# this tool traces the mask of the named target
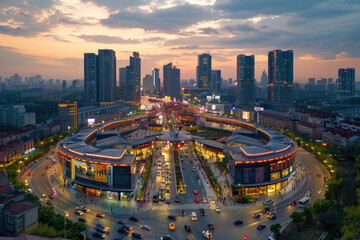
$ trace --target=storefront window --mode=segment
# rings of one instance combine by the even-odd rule
[[[270,181],[274,181],[275,180],[280,179],[280,170],[279,172],[271,173],[270,178],[271,178]]]
[[[276,191],[275,190],[275,184],[272,184],[267,186],[268,188],[268,193]]]
[[[281,182],[277,183],[276,184],[276,190],[281,190]]]
[[[285,168],[287,169],[282,170],[282,177],[284,177],[288,175],[289,173],[289,168]]]

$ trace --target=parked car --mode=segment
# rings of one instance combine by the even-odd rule
[[[99,218],[104,218],[105,216],[105,214],[99,213],[98,212],[95,216]]]
[[[236,226],[243,224],[243,221],[241,220],[236,220],[236,221],[232,223]]]
[[[176,223],[172,222],[170,223],[169,224],[169,229],[171,230],[175,230],[175,224]]]
[[[135,217],[136,216],[133,216],[129,217],[129,220],[134,221],[139,221],[139,218]]]
[[[79,218],[78,221],[81,222],[86,222],[86,219],[82,217],[83,218]]]
[[[143,238],[143,235],[139,233],[133,232],[132,235],[133,237],[138,238]]]

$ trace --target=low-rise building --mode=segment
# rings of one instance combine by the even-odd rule
[[[328,129],[322,133],[322,137],[323,141],[344,147],[350,147],[360,142],[360,137],[357,133],[347,130],[336,128],[337,129],[330,128]]]

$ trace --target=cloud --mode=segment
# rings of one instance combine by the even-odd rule
[[[85,40],[89,42],[103,43],[108,44],[136,44],[140,42],[139,40],[130,39],[126,39],[119,37],[110,36],[104,35],[86,35],[82,34],[84,35],[77,36],[81,39]]]
[[[335,58],[338,59],[344,58],[348,58],[349,55],[348,52],[342,51],[344,52],[341,52],[337,54],[336,54]]]
[[[173,48],[172,49],[172,50],[181,49],[197,49],[200,47],[197,45],[192,45],[190,46],[181,46]]]
[[[103,25],[113,28],[140,28],[149,31],[155,31],[175,33],[180,30],[199,22],[214,18],[211,8],[207,6],[201,7],[197,5],[184,4],[162,9],[155,9],[151,12],[140,9],[126,9],[110,15],[108,18],[101,21]]]
[[[219,34],[219,31],[216,29],[211,27],[208,27],[204,28],[200,28],[200,29],[203,35],[204,34],[208,34],[206,35],[215,34]]]
[[[248,23],[244,24],[230,25],[224,27],[224,29],[228,31],[233,33],[236,32],[252,32],[256,31],[256,28],[253,27]]]

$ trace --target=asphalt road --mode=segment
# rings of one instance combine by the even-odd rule
[[[176,239],[202,239],[201,231],[208,229],[207,224],[212,222],[215,226],[215,230],[212,230],[214,239],[241,239],[245,235],[250,239],[266,239],[270,234],[270,224],[279,223],[283,224],[290,221],[289,215],[294,211],[303,210],[297,206],[293,207],[288,204],[291,200],[300,200],[309,189],[312,193],[312,199],[319,198],[324,194],[325,190],[323,176],[330,176],[325,167],[316,160],[313,155],[300,148],[299,149],[297,155],[298,168],[302,168],[306,169],[306,176],[303,183],[296,184],[296,189],[283,195],[284,200],[281,198],[273,199],[276,204],[277,220],[269,220],[263,213],[259,219],[252,218],[252,214],[256,212],[260,212],[264,206],[260,203],[249,205],[241,205],[234,207],[222,207],[222,213],[216,213],[213,206],[208,206],[211,204],[191,204],[194,200],[193,189],[199,190],[200,197],[205,196],[206,191],[203,183],[203,179],[195,180],[198,170],[195,173],[191,170],[194,163],[190,163],[191,153],[187,158],[184,153],[185,149],[180,151],[184,156],[184,166],[183,173],[185,184],[187,185],[186,194],[181,195],[181,203],[176,205],[172,200],[169,208],[161,208],[155,207],[151,210],[141,214],[136,214],[140,218],[140,222],[129,222],[128,217],[133,215],[131,209],[124,208],[124,214],[111,215],[109,208],[105,209],[98,205],[87,204],[92,211],[83,215],[87,219],[87,223],[92,229],[96,222],[102,222],[110,229],[110,233],[105,239],[115,239],[121,236],[125,239],[132,239],[130,233],[128,236],[118,233],[117,230],[120,226],[114,220],[121,219],[126,220],[133,228],[132,232],[138,232],[144,235],[144,239],[159,239],[162,235],[170,234]],[[69,212],[69,219],[76,221],[80,216],[75,215],[75,206],[83,205],[75,196],[75,190],[64,189],[63,183],[59,182],[57,178],[59,172],[56,167],[45,169],[52,164],[49,160],[43,160],[29,169],[23,174],[24,178],[28,178],[34,193],[40,196],[44,193],[49,196],[53,186],[57,191],[57,195],[53,201],[56,212],[64,214],[65,210]],[[180,217],[175,221],[176,227],[176,231],[169,231],[168,224],[172,221],[166,217],[170,214],[174,214]],[[117,201],[102,200],[98,199],[98,203],[111,204],[117,206],[122,203]],[[192,222],[188,214],[193,211],[198,214],[198,221]],[[238,227],[233,226],[232,222],[238,219],[243,220],[245,223]],[[186,211],[186,216],[182,217],[178,214],[183,205],[187,206]],[[200,216],[199,207],[201,206],[206,208],[207,216]],[[102,212],[106,214],[105,218],[99,219],[93,215],[97,212]],[[141,224],[147,224],[153,228],[148,231],[140,229]],[[184,224],[189,224],[193,229],[191,233],[187,233],[184,229]],[[266,228],[260,231],[255,228],[260,223],[266,224]],[[175,187],[172,181],[172,190],[170,195],[175,194]],[[30,170],[32,177],[25,177]],[[167,155],[166,151],[162,150],[163,154]],[[319,178],[316,173],[321,173]],[[169,164],[169,170],[173,166]]]

